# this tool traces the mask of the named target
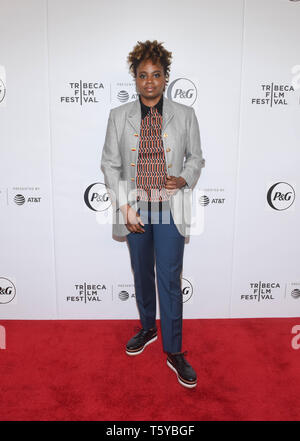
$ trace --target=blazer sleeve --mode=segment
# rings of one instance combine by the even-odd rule
[[[192,188],[196,185],[201,173],[201,169],[205,166],[205,160],[202,154],[200,134],[198,121],[195,112],[194,108],[191,108],[191,117],[187,140],[187,143],[185,155],[185,160],[183,166],[183,170],[180,174],[186,181],[187,185],[183,188]]]
[[[115,209],[118,210],[122,205],[126,205],[128,200],[126,189],[126,181],[121,181],[121,173],[123,166],[120,151],[116,127],[114,119],[113,109],[111,109],[109,115],[106,132],[104,144],[102,151],[101,162],[101,169],[104,175],[104,180],[111,198],[112,204],[115,205]]]

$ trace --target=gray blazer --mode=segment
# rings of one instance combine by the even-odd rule
[[[112,202],[113,210],[113,226],[112,231],[114,236],[125,236],[130,233],[125,224],[124,219],[119,207],[128,203],[137,210],[136,190],[136,177],[141,117],[141,107],[138,97],[136,100],[119,106],[110,110],[101,160],[101,169],[104,175],[104,179]],[[198,121],[193,108],[170,100],[163,96],[163,108],[162,137],[168,175],[183,176],[187,184],[175,194],[171,196],[170,203],[171,212],[179,233],[185,237],[189,236],[189,227],[191,219],[192,190],[200,177],[201,169],[206,164],[202,154]]]

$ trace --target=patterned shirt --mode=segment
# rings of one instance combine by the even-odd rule
[[[163,95],[162,95],[159,102],[154,107],[149,107],[142,103],[140,96],[141,112],[140,142],[138,155],[137,170],[137,190],[138,200],[156,202],[168,201],[170,197],[164,187],[166,182],[167,171],[163,143],[161,135],[162,122],[162,118]]]

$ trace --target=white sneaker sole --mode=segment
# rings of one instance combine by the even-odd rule
[[[130,350],[130,352],[126,350],[126,354],[131,355],[129,356],[134,356],[139,354],[142,353],[146,346],[155,341],[156,339],[157,341],[157,335],[151,339],[146,343],[145,344],[142,349],[141,349],[137,351],[131,352]]]
[[[167,365],[176,373],[178,381],[182,386],[189,388],[193,388],[197,386],[197,382],[192,384],[189,384],[182,381],[177,371],[171,363],[167,360]]]

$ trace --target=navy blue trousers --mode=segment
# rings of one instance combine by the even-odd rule
[[[134,275],[136,300],[142,326],[146,331],[156,326],[156,294],[154,265],[156,265],[156,272],[163,346],[163,350],[167,352],[180,352],[182,344],[182,315],[183,307],[181,285],[181,277],[185,239],[178,231],[169,208],[158,211],[145,210],[139,208],[138,211],[144,224],[145,233],[130,233],[126,236],[130,251],[131,265]]]

